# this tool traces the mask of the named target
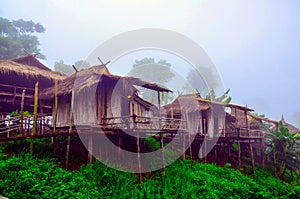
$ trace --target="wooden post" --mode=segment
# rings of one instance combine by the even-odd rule
[[[140,151],[140,145],[139,138],[139,134],[140,133],[136,132],[136,137],[137,151],[138,166],[139,178],[139,182],[143,181],[142,180],[142,175],[141,166]]]
[[[26,89],[23,89],[22,93],[21,104],[20,115],[21,119],[20,123],[21,121],[21,134],[24,135],[24,123],[23,125],[24,115],[23,113],[24,109],[24,102]]]
[[[239,140],[238,142],[238,165],[240,169],[241,167],[241,145]]]
[[[190,126],[188,114],[187,109],[186,112],[186,119],[187,125],[188,137],[189,151],[190,160],[192,160],[192,152],[191,139],[190,130]]]
[[[185,151],[186,153],[185,148],[185,133],[183,132],[181,133],[181,137],[182,151],[182,157],[181,155],[182,160],[185,160]]]
[[[260,148],[261,162],[263,168],[265,168],[265,161],[264,146],[264,141],[262,138],[260,141]]]
[[[203,139],[204,143],[204,156],[205,154],[204,160],[206,164],[207,162],[207,155],[208,157],[207,150],[207,138],[206,140],[207,134],[204,135],[204,141]]]
[[[161,151],[162,167],[162,174],[165,175],[165,158],[164,149],[163,136],[161,131],[160,133],[160,143]],[[161,92],[157,91],[158,97],[158,102],[159,118],[159,130],[163,129],[162,128],[161,119],[161,104],[160,93]]]
[[[54,108],[53,125],[53,134],[56,134],[57,117],[58,105],[58,80],[55,80],[54,91]],[[53,152],[54,156],[56,153],[56,145],[55,136],[52,137]]]
[[[94,136],[90,135],[88,137],[88,162],[92,163],[92,161],[93,155],[92,157],[93,151],[93,137]]]
[[[72,131],[72,127],[73,123],[72,124],[73,116],[72,118],[73,114],[72,114],[74,103],[74,89],[72,90],[71,99],[70,111],[69,116],[70,122],[69,126],[70,124],[69,129],[69,134],[67,139],[67,143],[66,158],[66,169],[68,169],[69,153],[70,144],[71,140],[71,136],[70,135]],[[57,99],[57,94],[56,97]]]
[[[253,151],[253,147],[250,141],[249,141],[251,156],[251,162],[252,170],[252,174],[255,174],[255,165]]]
[[[118,135],[118,160],[122,159],[121,158],[121,135]]]
[[[15,110],[15,105],[16,91],[16,87],[14,87],[13,98],[12,104],[13,108],[14,112]]]
[[[36,133],[37,117],[38,101],[38,84],[40,83],[36,82],[35,86],[34,99],[34,111],[33,126],[31,135],[32,137],[31,136],[30,150],[30,154],[34,153],[33,152],[33,147],[34,137],[33,137]]]

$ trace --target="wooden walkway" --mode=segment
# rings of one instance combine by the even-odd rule
[[[197,135],[198,139],[208,138],[208,136],[202,132],[188,132],[186,121],[179,119],[152,117],[123,117],[107,118],[104,120],[105,124],[95,125],[97,124],[87,125],[81,125],[71,126],[57,127],[54,133],[52,117],[48,115],[38,115],[37,120],[36,129],[34,133],[32,129],[33,125],[33,117],[31,116],[22,118],[18,117],[0,118],[0,141],[6,141],[19,140],[29,138],[37,138],[54,137],[63,135],[94,134],[117,134],[121,132],[130,132],[144,134],[156,134],[163,133],[169,136],[173,137],[174,134],[179,133],[187,135]],[[220,139],[234,139],[238,140],[249,139],[262,139],[264,136],[260,130],[253,130],[245,128],[237,128],[235,131],[227,132],[223,129],[216,130],[214,138],[218,137]]]

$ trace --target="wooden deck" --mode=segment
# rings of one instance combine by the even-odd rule
[[[32,132],[33,122],[33,117],[24,117],[22,121],[20,117],[0,118],[0,141],[4,141],[19,140],[29,138],[37,138],[54,137],[62,135],[94,134],[117,134],[121,132],[130,132],[144,134],[156,134],[163,133],[173,137],[174,134],[179,133],[188,135],[189,133],[187,128],[186,121],[180,119],[152,117],[123,117],[107,118],[104,120],[105,124],[96,125],[98,124],[79,125],[71,126],[57,127],[54,133],[52,123],[53,125],[52,117],[48,115],[38,115],[36,128],[35,132]],[[244,128],[237,128],[235,131],[227,132],[223,129],[216,130],[213,138],[226,139],[235,139],[239,140],[248,139],[262,139],[265,135],[259,130],[255,130]],[[197,135],[199,139],[209,138],[208,136],[202,132],[190,132],[190,135]]]

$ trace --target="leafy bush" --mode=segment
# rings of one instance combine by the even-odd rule
[[[159,171],[144,176],[143,180],[139,183],[136,176],[132,174],[118,171],[110,168],[99,162],[80,167],[80,171],[69,172],[55,165],[53,159],[38,159],[29,155],[22,155],[18,157],[0,158],[0,195],[12,198],[280,198],[297,198],[300,192],[300,187],[287,185],[278,179],[274,178],[267,172],[263,170],[257,170],[256,176],[246,176],[239,172],[232,169],[218,167],[211,164],[206,164],[194,163],[190,161],[178,161],[166,168],[166,172],[163,177]]]

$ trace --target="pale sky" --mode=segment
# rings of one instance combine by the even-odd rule
[[[286,120],[291,123],[300,127],[300,118],[295,118],[296,112],[300,112],[300,22],[300,2],[296,0],[292,1],[286,0],[252,0],[246,1],[230,0],[226,1],[208,0],[179,1],[173,0],[164,1],[160,0],[145,1],[141,0],[122,1],[112,0],[108,1],[94,0],[56,0],[50,1],[28,0],[24,1],[14,0],[0,0],[0,13],[2,17],[10,19],[23,19],[41,23],[46,29],[45,33],[39,35],[42,53],[46,55],[47,60],[43,61],[48,67],[53,67],[55,61],[63,60],[69,64],[73,64],[76,60],[84,59],[100,44],[114,36],[124,32],[142,28],[160,28],[175,31],[188,37],[204,49],[216,66],[222,79],[225,88],[229,88],[234,103],[248,106],[272,119],[279,120],[283,113]]]

